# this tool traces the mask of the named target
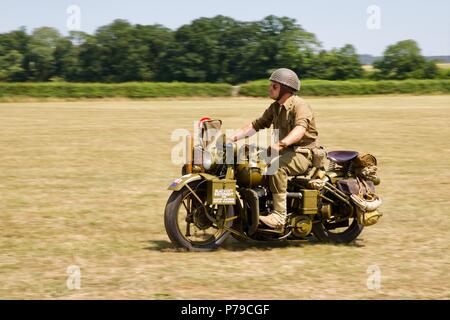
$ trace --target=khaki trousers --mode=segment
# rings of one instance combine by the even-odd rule
[[[306,172],[311,163],[305,155],[305,154],[298,152],[288,148],[280,152],[279,166],[276,172],[272,175],[268,175],[269,183],[269,188],[273,194],[286,194],[287,188],[288,177],[291,176],[300,175]]]

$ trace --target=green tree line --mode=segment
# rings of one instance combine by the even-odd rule
[[[239,83],[266,78],[271,71],[279,67],[288,67],[294,70],[303,78],[335,80],[343,80],[367,77],[359,61],[355,48],[350,44],[330,50],[324,50],[315,35],[303,29],[296,20],[286,17],[269,16],[259,21],[243,22],[222,15],[211,18],[200,18],[175,30],[159,25],[149,25],[131,24],[124,20],[117,20],[96,30],[92,35],[82,32],[70,32],[68,36],[62,36],[55,28],[43,27],[34,29],[30,34],[23,28],[0,35],[0,81],[13,82],[35,82],[56,81],[79,82],[104,82],[108,83],[137,81],[170,82],[174,81],[189,82],[210,82]],[[378,69],[369,76],[374,79],[436,78],[439,74],[435,62],[425,62],[416,43],[410,39],[388,47],[383,58],[373,65]]]

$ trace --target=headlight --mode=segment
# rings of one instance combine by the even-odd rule
[[[215,170],[216,158],[215,151],[214,149],[210,151],[204,149],[200,146],[196,146],[194,149],[194,158],[193,169],[195,172],[194,167],[197,167],[196,170],[201,169],[202,171],[203,172],[209,170]]]
[[[203,150],[202,159],[202,166],[206,169],[204,170],[208,170],[210,169],[213,162],[211,153],[209,151]]]

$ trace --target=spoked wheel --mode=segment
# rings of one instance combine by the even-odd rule
[[[229,205],[225,206],[221,205],[208,205],[206,202],[206,185],[198,182],[189,184],[190,189],[185,187],[178,191],[174,191],[167,201],[165,212],[165,228],[168,235],[174,245],[185,248],[192,251],[208,251],[216,249],[223,243],[229,234],[223,226],[230,227],[233,222],[226,219],[233,216],[233,206]],[[194,196],[191,190],[195,192]]]
[[[312,232],[321,242],[336,243],[347,244],[355,240],[361,233],[364,227],[357,217],[356,208],[349,208],[348,205],[341,202],[337,206],[333,206],[333,210],[341,214],[340,216],[346,216],[345,212],[354,211],[348,218],[339,218],[339,216],[333,216],[328,219],[319,216],[319,219],[313,222],[313,227]]]

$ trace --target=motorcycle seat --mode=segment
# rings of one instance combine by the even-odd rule
[[[327,155],[328,159],[337,163],[338,164],[342,164],[354,159],[355,158],[359,155],[359,153],[355,151],[331,151],[327,153]]]

